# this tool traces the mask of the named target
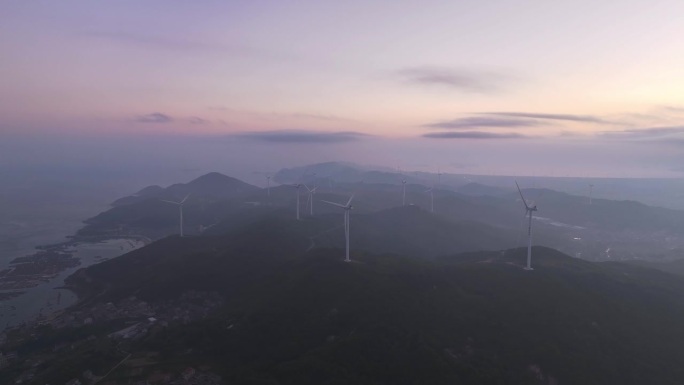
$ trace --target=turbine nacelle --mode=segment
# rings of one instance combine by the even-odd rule
[[[180,231],[180,236],[182,237],[184,236],[183,229],[183,205],[189,197],[191,194],[190,192],[185,198],[178,202],[174,201],[162,200],[162,202],[173,204],[177,205],[179,208],[180,219],[179,223]]]
[[[191,194],[192,193],[188,194],[187,194],[185,198],[184,198],[180,201],[176,201],[162,200],[160,201],[167,203],[179,205],[183,205],[189,197]]]
[[[346,249],[345,262],[350,262],[349,249],[350,227],[350,212],[353,207],[351,203],[355,195],[352,195],[349,199],[346,204],[341,204],[334,202],[327,201],[323,200],[325,203],[339,207],[344,209],[344,225],[345,237]]]
[[[315,194],[315,192],[318,187],[319,186],[316,186],[311,189],[305,184],[302,185],[307,189],[307,191],[311,194]]]

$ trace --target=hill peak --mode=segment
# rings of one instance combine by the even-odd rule
[[[198,177],[187,184],[205,183],[210,182],[233,181],[238,179],[227,176],[218,172],[211,172]]]

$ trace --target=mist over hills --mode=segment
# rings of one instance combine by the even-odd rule
[[[280,183],[293,183],[298,181],[309,180],[315,177],[335,182],[352,183],[363,181],[370,183],[383,183],[400,184],[402,178],[409,182],[428,186],[437,185],[453,189],[464,188],[463,194],[468,192],[466,185],[472,184],[487,186],[488,194],[499,195],[497,189],[514,192],[516,180],[522,187],[545,188],[578,196],[589,197],[591,184],[591,194],[595,198],[619,201],[626,200],[634,200],[653,206],[684,210],[684,201],[680,192],[684,189],[684,178],[635,178],[597,177],[587,178],[572,176],[525,176],[466,174],[442,170],[441,176],[437,174],[437,167],[429,172],[421,171],[411,171],[378,167],[362,166],[351,163],[327,162],[280,170],[273,178]]]
[[[399,220],[384,224],[378,219],[368,219],[362,215],[372,215],[403,206],[402,180],[406,180],[406,206],[416,205],[424,210],[419,218],[405,217],[406,224],[416,220],[414,239],[419,238],[425,255],[433,255],[438,249],[447,252],[489,250],[521,245],[524,228],[522,203],[516,190],[490,186],[445,174],[441,175],[441,183],[435,183],[435,175],[418,173],[412,176],[390,171],[372,170],[349,164],[331,162],[294,169],[284,169],[274,175],[273,180],[297,182],[317,190],[313,196],[314,216],[310,216],[309,197],[304,185],[298,190],[287,184],[272,184],[268,190],[216,173],[208,174],[185,184],[175,184],[168,187],[150,186],[133,195],[115,201],[111,209],[87,220],[86,225],[79,233],[80,237],[102,237],[140,235],[154,239],[178,232],[178,208],[161,200],[179,200],[191,194],[184,207],[184,229],[186,234],[197,235],[214,228],[209,234],[214,234],[231,222],[236,225],[268,213],[289,211],[291,218],[295,216],[297,190],[300,196],[300,216],[316,223],[310,236],[327,232],[340,224],[320,218],[327,215],[342,215],[338,209],[320,201],[344,202],[354,193],[353,221],[360,220],[359,227],[352,225],[352,243],[376,252],[393,252],[399,249],[393,242],[397,239],[406,239],[409,234],[407,227],[403,236],[395,237],[403,223]],[[647,205],[632,201],[618,201],[574,195],[550,189],[522,188],[526,198],[537,203],[541,211],[535,214],[533,243],[555,248],[571,255],[591,260],[656,259],[680,259],[684,242],[680,230],[684,224],[684,212]],[[440,227],[421,223],[429,216],[441,224],[464,224],[455,234],[470,234],[458,249],[436,246],[439,230],[429,232],[424,229]],[[435,213],[430,213],[431,199],[426,190],[433,185]]]
[[[165,188],[155,185],[144,188],[135,194],[130,196],[119,199],[112,203],[112,206],[121,206],[140,202],[152,198],[170,200],[179,200],[189,194],[199,194],[204,200],[218,200],[227,199],[258,190],[259,188],[246,183],[239,180],[216,172],[212,172],[199,177],[185,184],[181,183],[175,184]]]
[[[684,217],[682,212],[636,203],[587,198],[548,189],[523,189],[523,194],[541,208],[533,224],[534,243],[533,254],[534,271],[524,271],[526,249],[516,247],[524,238],[523,206],[518,192],[468,181],[459,187],[434,185],[434,213],[428,186],[416,179],[406,184],[406,205],[399,173],[363,172],[364,179],[350,182],[330,181],[313,173],[297,181],[315,190],[312,215],[307,187],[299,187],[301,220],[295,218],[297,191],[292,185],[273,185],[267,190],[215,172],[186,183],[147,187],[129,197],[116,200],[110,209],[88,220],[75,240],[95,240],[113,237],[149,237],[148,246],[77,271],[65,281],[81,300],[77,305],[34,326],[11,331],[3,348],[18,351],[32,367],[13,366],[0,374],[0,382],[11,381],[30,369],[34,383],[64,383],[88,371],[118,384],[150,381],[155,375],[190,366],[221,375],[225,383],[252,384],[447,384],[678,384],[684,381],[681,346],[684,342],[684,280],[676,274],[681,269],[677,233]],[[342,210],[321,200],[344,203],[354,194],[351,228],[351,263],[345,263]],[[179,200],[191,193],[184,207],[186,237],[178,237],[178,207],[161,200]],[[349,165],[326,164],[329,168],[352,178],[360,175]],[[638,258],[640,263],[586,261]],[[365,178],[375,174],[382,182]]]

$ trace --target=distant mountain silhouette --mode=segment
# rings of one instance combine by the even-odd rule
[[[200,226],[206,226],[216,223],[231,211],[242,206],[245,197],[262,189],[239,180],[216,172],[212,172],[184,184],[175,184],[166,188],[148,187],[134,195],[120,199],[113,203],[113,208],[85,221],[88,226],[78,232],[82,236],[102,236],[133,233],[153,238],[158,238],[176,230],[178,226],[178,208],[162,200],[179,201],[191,194],[184,207],[184,223],[188,228],[188,234],[197,233]]]
[[[238,179],[234,178],[215,172],[211,172],[184,184],[175,184],[165,188],[156,185],[146,187],[133,195],[119,199],[112,204],[112,206],[118,206],[136,203],[143,201],[149,198],[155,198],[169,200],[180,200],[189,193],[202,199],[223,199],[245,194],[259,190],[260,188],[246,183]]]
[[[507,190],[502,188],[485,185],[478,183],[469,183],[460,187],[456,191],[462,194],[469,195],[484,195],[499,196],[504,195],[510,193],[511,190]]]
[[[318,186],[314,199],[314,217],[324,227],[327,220],[317,217],[340,214],[339,209],[320,201],[344,202],[354,194],[353,224],[352,228],[362,236],[356,240],[370,239],[367,243],[357,244],[377,252],[393,251],[403,248],[416,252],[418,245],[428,255],[477,249],[486,250],[522,245],[525,241],[524,207],[517,191],[471,183],[455,189],[445,185],[434,187],[434,217],[426,221],[426,211],[413,213],[417,217],[404,219],[405,223],[416,222],[411,231],[400,229],[401,220],[390,221],[384,233],[374,230],[383,226],[369,224],[367,229],[364,215],[376,213],[402,207],[403,189],[398,174],[364,170],[362,174],[376,179],[391,178],[385,183],[373,183],[363,179],[350,182],[331,182],[308,170],[302,182],[311,188]],[[273,211],[290,212],[293,218],[299,191],[301,217],[309,220],[308,192],[304,186],[298,190],[290,185],[272,185],[270,192],[218,173],[211,173],[184,184],[175,184],[166,188],[149,187],[132,196],[118,200],[113,208],[85,221],[87,226],[79,231],[79,236],[100,238],[127,235],[143,235],[154,240],[178,232],[178,208],[161,200],[177,201],[192,193],[184,209],[184,233],[197,236],[210,228],[212,233],[251,222]],[[533,243],[550,247],[591,260],[650,258],[678,258],[671,250],[684,247],[681,231],[684,226],[684,212],[649,206],[637,202],[594,199],[590,205],[588,198],[546,189],[523,189],[527,201],[535,201],[539,208],[533,223]],[[426,185],[408,182],[406,186],[406,204],[427,210],[431,204]],[[355,173],[359,170],[347,164],[329,163],[311,166],[311,170]],[[448,227],[456,236],[438,239],[443,224],[432,223],[438,218],[453,227]],[[396,215],[408,215],[409,211],[398,210]],[[389,239],[399,239],[391,249]],[[456,243],[469,246],[465,248],[452,247]],[[365,238],[363,233],[374,234]]]

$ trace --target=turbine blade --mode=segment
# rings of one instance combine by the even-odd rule
[[[515,183],[518,190],[522,200],[527,210],[529,207],[525,199],[517,182],[516,180]]]
[[[322,202],[330,204],[336,206],[343,208],[345,208],[347,207],[343,205],[338,203],[322,200]]]
[[[354,197],[354,194],[352,194],[348,201],[346,205],[348,207],[351,203]]]
[[[180,203],[181,204],[182,204],[188,199],[191,194],[190,192]]]
[[[305,184],[302,185],[310,192],[313,190],[309,189],[309,187]]]
[[[178,205],[180,204],[179,202],[164,200],[160,200],[163,202],[174,204]]]

